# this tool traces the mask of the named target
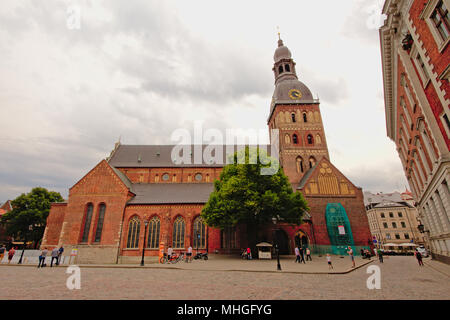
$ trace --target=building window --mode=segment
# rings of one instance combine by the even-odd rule
[[[90,202],[87,206],[86,210],[85,221],[82,236],[81,242],[87,242],[89,234],[91,222],[93,211],[93,204],[91,203]]]
[[[385,214],[383,213],[381,213],[381,218],[385,218]]]
[[[94,242],[99,242],[101,241],[102,229],[104,221],[106,206],[105,204],[101,204],[99,208],[99,213],[97,221],[97,225],[96,230]]]
[[[197,217],[194,221],[193,235],[194,239],[193,244],[195,245],[192,247],[202,249],[206,248],[206,227],[201,217]]]
[[[392,212],[389,212],[389,217],[391,218],[395,217],[394,216]]]
[[[413,60],[415,64],[418,71],[420,77],[422,81],[424,89],[427,85],[429,80],[429,75],[424,62],[419,52],[418,51],[416,46],[415,45],[411,51],[411,57]]]
[[[450,121],[448,116],[445,112],[442,117],[442,121],[444,125],[445,130],[447,134],[447,137],[450,138]]]
[[[407,233],[405,233],[404,236],[405,239],[410,239],[409,234]]]
[[[303,172],[304,172],[303,163],[303,159],[301,157],[297,157],[296,161],[296,165],[297,171],[298,173]]]
[[[402,228],[406,228],[406,223],[405,222],[401,222],[401,224]]]
[[[314,157],[310,157],[309,160],[309,167],[312,168],[316,163],[316,159]]]
[[[168,173],[164,173],[162,176],[162,180],[164,181],[168,181],[170,178],[169,174]]]
[[[388,232],[386,235],[386,239],[389,240],[391,239],[391,236]]]
[[[295,113],[292,113],[291,116],[293,124],[294,123],[296,122],[296,117]]]
[[[198,181],[202,181],[202,174],[201,173],[197,173],[195,176],[195,180]]]
[[[387,223],[383,223],[384,228],[388,228],[388,224]]]
[[[283,67],[281,64],[279,67],[279,74],[283,73]]]
[[[395,239],[399,240],[400,239],[400,235],[399,234],[395,234]]]
[[[287,63],[285,66],[285,70],[286,72],[290,72],[290,67]]]
[[[176,219],[173,226],[173,234],[172,236],[173,244],[172,244],[174,249],[182,249],[184,248],[185,228],[185,223],[184,219],[180,216],[176,218]]]
[[[160,229],[160,220],[159,218],[155,216],[149,221],[148,230],[147,248],[156,249],[159,247]]]
[[[309,134],[307,137],[307,140],[308,144],[313,144],[313,139],[312,135]]]
[[[403,217],[401,212],[398,212],[398,217],[401,217],[399,218]]]
[[[140,222],[139,218],[136,216],[130,220],[129,223],[128,231],[127,248],[138,248],[139,246],[140,223]]]
[[[305,113],[303,113],[303,117],[304,123],[307,123],[307,114]]]
[[[442,40],[446,41],[449,38],[450,34],[450,22],[448,12],[448,10],[445,5],[443,1],[442,0],[438,2],[438,3],[430,18],[434,26],[438,31]]]
[[[293,142],[294,144],[298,144],[298,137],[295,133],[293,136]]]
[[[393,228],[397,228],[397,224],[394,222],[392,222],[392,226]]]

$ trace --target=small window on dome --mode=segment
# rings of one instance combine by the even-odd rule
[[[283,67],[281,64],[279,67],[279,74],[283,73]]]
[[[285,66],[285,68],[286,72],[290,72],[290,67],[287,63]]]

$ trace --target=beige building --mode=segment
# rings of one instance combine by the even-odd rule
[[[412,194],[407,191],[401,194],[399,192],[389,193],[381,193],[375,194],[368,192],[364,192],[364,200],[370,228],[373,238],[376,242],[375,246],[379,247],[388,243],[400,244],[413,243],[420,246],[425,244],[424,234],[419,231],[418,226],[420,223],[417,209],[414,205]],[[384,247],[387,249],[412,249],[404,245],[397,247]]]

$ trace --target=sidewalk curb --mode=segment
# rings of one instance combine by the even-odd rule
[[[291,274],[327,274],[332,275],[347,274],[352,272],[368,264],[373,262],[375,260],[371,260],[365,262],[362,264],[350,269],[345,271],[333,272],[315,272],[293,271],[284,271],[256,270],[230,269],[187,269],[176,267],[154,266],[123,265],[118,264],[106,265],[77,265],[81,268],[108,268],[115,269],[113,268],[124,269],[158,269],[169,270],[192,271],[199,271],[203,272],[207,271],[214,272],[242,272],[255,273],[253,272],[262,273]],[[6,266],[21,267],[32,267],[37,268],[37,265],[29,265],[21,264],[23,265],[13,264],[15,265],[7,264],[0,264],[0,267]],[[46,268],[60,268],[69,267],[64,265],[65,266],[59,266],[51,267],[47,266]]]

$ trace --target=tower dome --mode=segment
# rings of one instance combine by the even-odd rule
[[[278,41],[278,47],[275,51],[274,56],[274,62],[277,62],[281,60],[282,59],[291,59],[292,55],[288,47],[284,46],[283,42],[280,38]]]

